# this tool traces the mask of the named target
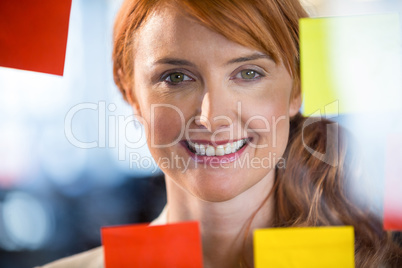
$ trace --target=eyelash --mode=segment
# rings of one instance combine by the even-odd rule
[[[242,69],[235,74],[235,75],[230,78],[230,80],[237,80],[237,79],[241,80],[245,82],[252,82],[260,79],[264,77],[265,75],[261,72],[258,71],[254,69]],[[243,71],[247,71],[250,72],[250,71],[255,73],[255,77],[248,79],[244,78],[241,76]]]
[[[170,86],[177,86],[183,83],[188,82],[192,82],[196,80],[190,76],[190,75],[185,74],[183,71],[174,71],[163,75],[162,76],[160,80],[162,82],[166,83]],[[184,80],[180,82],[174,82],[170,80],[171,75],[175,75],[173,74],[179,74],[184,76]]]
[[[188,82],[193,82],[196,80],[182,71],[174,71],[163,75],[160,80],[162,82],[166,83],[170,86],[178,86],[183,83]],[[260,72],[253,69],[241,69],[241,70],[237,72],[234,76],[230,77],[230,80],[241,80],[245,82],[250,82],[258,80],[266,76]],[[255,72],[256,76],[255,77],[250,79],[246,79],[241,77],[243,71],[250,71]],[[170,76],[174,74],[179,74],[184,76],[184,80],[180,82],[174,82],[170,80]]]

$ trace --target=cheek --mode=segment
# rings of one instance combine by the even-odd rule
[[[251,121],[249,123],[246,130],[249,132],[255,133],[257,137],[256,143],[264,148],[274,149],[274,151],[277,147],[279,151],[284,150],[280,148],[286,147],[289,131],[289,118],[286,114],[282,114],[268,114],[266,117],[258,116],[258,118]]]
[[[184,115],[181,108],[170,101],[167,101],[154,92],[152,90],[140,76],[136,81],[136,94],[142,119],[145,123],[144,126],[148,140],[148,144],[151,151],[156,145],[167,145],[179,141],[182,135],[184,123]],[[162,146],[165,148],[169,146]]]
[[[146,116],[147,128],[147,133],[148,141],[150,148],[155,145],[168,145],[172,143],[176,143],[183,137],[184,129],[184,121],[182,112],[174,106],[163,104],[157,104],[150,107],[150,112]]]
[[[246,130],[255,133],[257,137],[256,143],[257,143],[266,147],[263,147],[272,151],[277,151],[277,153],[282,154],[287,145],[289,130],[289,117],[288,112],[289,108],[287,95],[283,93],[283,96],[269,99],[265,98],[259,102],[254,101],[249,103],[251,105],[246,105],[244,110],[250,112],[243,114],[243,122],[246,122]]]

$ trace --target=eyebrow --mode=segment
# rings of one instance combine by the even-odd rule
[[[263,58],[267,59],[272,60],[272,57],[268,55],[261,53],[256,53],[246,56],[233,59],[229,61],[228,61],[226,65],[230,65],[231,64],[245,62],[259,59],[263,59]]]
[[[175,58],[162,58],[158,60],[152,65],[162,64],[166,64],[178,66],[188,66],[195,67],[197,66],[193,63],[189,61],[181,59]],[[255,53],[250,55],[229,60],[225,65],[229,65],[231,64],[245,62],[264,58],[267,59],[272,60],[272,57],[268,55],[261,53]]]
[[[195,64],[189,61],[175,58],[164,58],[157,60],[154,64],[154,65],[159,64],[166,64],[180,66],[188,66],[195,67]]]

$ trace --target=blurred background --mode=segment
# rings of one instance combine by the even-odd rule
[[[130,107],[125,103],[113,82],[111,61],[112,41],[111,37],[114,18],[122,0],[72,0],[64,77],[4,68],[0,68],[0,267],[5,268],[31,267],[95,247],[100,245],[100,226],[144,222],[149,222],[158,215],[165,203],[164,182],[147,149],[141,126],[132,120]],[[353,15],[398,12],[402,12],[402,0],[302,0],[303,4],[312,16]]]

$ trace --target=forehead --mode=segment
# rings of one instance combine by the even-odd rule
[[[229,40],[225,37],[209,29],[201,24],[195,19],[184,13],[176,10],[172,7],[164,7],[155,12],[148,19],[135,36],[135,56],[136,60],[139,58],[150,60],[165,57],[195,58],[213,60],[211,59],[224,60],[234,55],[248,54],[251,52],[256,52],[254,49],[248,48]]]

